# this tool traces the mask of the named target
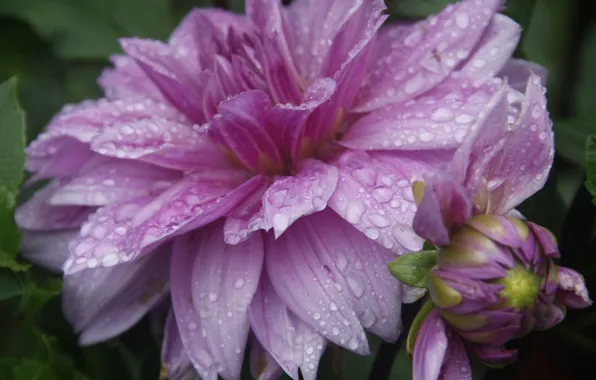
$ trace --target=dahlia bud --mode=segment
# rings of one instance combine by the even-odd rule
[[[551,327],[563,318],[568,297],[557,297],[558,283],[557,267],[552,260],[558,253],[553,236],[546,230],[532,223],[511,217],[488,215],[477,215],[472,217],[452,235],[449,245],[438,248],[437,265],[429,272],[428,285],[430,298],[445,320],[467,341],[482,344],[500,345],[511,339],[525,335],[535,327],[542,329]]]

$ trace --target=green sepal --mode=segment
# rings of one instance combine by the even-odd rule
[[[413,287],[426,288],[429,271],[436,264],[437,250],[429,250],[404,254],[388,264],[388,268],[391,274],[400,281],[405,284]]]
[[[414,319],[411,325],[406,341],[406,349],[409,355],[412,355],[418,332],[419,331],[424,320],[428,314],[433,308],[433,304],[431,300],[427,300],[423,305],[418,313]]]

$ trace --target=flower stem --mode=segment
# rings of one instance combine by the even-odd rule
[[[414,303],[402,305],[402,331],[397,341],[393,343],[382,343],[376,356],[369,376],[369,380],[385,380],[389,378],[394,361],[402,346],[405,346],[405,341],[412,323],[414,319],[421,307],[423,302],[420,300]]]

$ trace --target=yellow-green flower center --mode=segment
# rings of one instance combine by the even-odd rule
[[[500,294],[506,301],[507,305],[512,307],[517,310],[520,310],[534,305],[540,288],[541,280],[540,276],[532,272],[521,265],[517,265],[512,269],[507,271],[507,275],[496,282],[504,286],[504,287]]]

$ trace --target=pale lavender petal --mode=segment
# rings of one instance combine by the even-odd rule
[[[66,181],[55,180],[44,188],[36,192],[33,197],[18,208],[15,213],[15,220],[19,227],[23,229],[34,230],[57,230],[75,228],[79,227],[95,210],[95,207],[72,206],[53,206],[48,203],[53,195]]]
[[[502,182],[497,188],[491,189],[491,206],[488,212],[502,214],[514,208],[544,186],[554,157],[554,144],[552,126],[546,106],[545,90],[538,76],[531,75],[528,84],[520,115],[513,125],[512,130],[507,137],[507,141],[498,158],[492,161],[486,169],[488,181]]]
[[[518,43],[521,35],[521,26],[507,16],[496,14],[488,26],[478,44],[477,49],[470,54],[468,61],[464,63],[460,70],[474,77],[490,76],[494,76],[500,72],[510,58]]]
[[[194,262],[196,258],[196,251],[183,246],[181,250],[175,241],[170,270],[172,307],[182,343],[189,357],[191,362],[200,375],[200,378],[204,380],[217,380],[217,365],[208,347],[205,335],[201,332],[201,320],[199,316],[199,312],[194,306],[192,289],[193,279],[192,274]]]
[[[446,333],[446,328],[438,310],[432,309],[424,320],[417,335],[413,351],[413,380],[435,380],[439,379],[440,371],[444,361],[449,343]]]
[[[413,227],[417,234],[435,245],[444,246],[449,244],[451,233],[466,222],[472,216],[472,203],[466,190],[448,174],[438,172],[429,180],[425,184],[424,193],[416,214],[413,220]]]
[[[248,308],[259,282],[264,255],[262,236],[256,233],[248,240],[237,245],[228,245],[223,242],[222,223],[218,223],[213,226],[178,238],[174,242],[175,255],[188,256],[190,251],[195,256],[191,274],[191,282],[185,283],[176,281],[173,291],[179,291],[181,287],[190,287],[193,306],[198,313],[198,321],[201,333],[222,377],[228,379],[239,379],[249,329]],[[172,268],[172,276],[175,276],[179,268]]]
[[[78,229],[69,229],[65,230],[51,231],[46,232],[23,230],[21,232],[21,242],[19,252],[25,259],[35,264],[39,265],[56,273],[60,273],[61,269],[69,254],[68,246],[70,241],[78,235]]]
[[[495,84],[490,81],[477,83],[465,75],[454,73],[441,84],[424,95],[403,104],[392,105],[371,113],[360,119],[348,129],[347,133],[342,139],[341,144],[352,149],[367,150],[390,150],[453,149],[459,146],[479,113],[487,104],[497,90]]]
[[[373,58],[374,64],[365,78],[361,92],[357,100],[356,111],[370,111],[392,103],[404,102],[432,88],[443,80],[455,69],[459,62],[464,61],[475,47],[502,0],[464,0],[456,4],[447,6],[440,14],[414,24],[406,32],[401,24],[394,30],[395,38],[392,44],[378,48],[379,55]]]
[[[448,340],[449,340],[447,349],[445,353],[444,363],[441,369],[439,380],[472,380],[472,374],[466,348],[461,338],[459,338],[454,332],[448,332]]]
[[[412,191],[413,182],[422,178],[425,173],[434,171],[445,157],[440,154],[410,153],[399,154],[381,153],[370,154],[355,151],[344,153],[335,163],[339,171],[339,179],[337,189],[329,201],[329,206],[345,219],[371,239],[396,252],[417,251],[422,247],[422,239],[415,234],[412,228],[412,221],[417,210]]]
[[[517,350],[512,350],[506,349],[502,346],[486,345],[474,345],[470,347],[475,356],[477,356],[483,361],[490,364],[503,365],[507,365],[513,363],[517,358]]]
[[[131,200],[143,196],[157,196],[176,182],[181,178],[181,173],[141,162],[129,160],[108,159],[86,170],[82,174],[77,176],[58,189],[49,200],[50,205],[59,205],[102,206]]]
[[[270,278],[275,290],[294,313],[315,331],[337,344],[363,355],[369,351],[361,326],[388,340],[396,339],[398,335],[400,288],[382,268],[395,255],[359,233],[332,211],[326,210],[299,220],[277,240],[271,238],[266,245],[267,252],[266,259],[269,273],[284,273]]]
[[[135,98],[142,99],[151,98],[162,102],[165,100],[159,90],[151,80],[132,58],[122,55],[115,55],[109,58],[115,67],[106,69],[102,73],[98,80],[98,84],[102,87],[108,99],[128,99]]]
[[[167,378],[173,380],[200,380],[199,376],[193,366],[182,342],[176,321],[172,311],[167,316],[165,327],[161,353],[162,365],[165,366]]]
[[[284,169],[279,149],[271,137],[268,130],[270,123],[270,112],[273,107],[268,95],[261,91],[252,91],[244,92],[221,103],[218,108],[219,114],[211,121],[208,132],[214,141],[222,145],[234,153],[235,157],[247,167],[257,171],[278,172]]]
[[[529,77],[533,73],[540,77],[542,84],[546,86],[548,73],[545,67],[538,64],[520,59],[514,59],[509,60],[498,74],[501,77],[506,78],[509,86],[522,93],[525,91]]]
[[[128,55],[132,57],[158,87],[164,96],[174,106],[198,124],[206,121],[204,113],[198,105],[202,103],[202,96],[201,85],[197,79],[198,76],[193,74],[185,64],[185,61],[179,51],[170,46],[157,41],[130,38],[120,40],[121,47]]]
[[[362,1],[356,0],[333,0],[327,1],[311,0],[294,1],[286,10],[287,21],[290,25],[289,31],[293,45],[292,54],[300,75],[308,82],[320,76],[324,60],[329,54],[332,43],[338,33],[351,18],[361,9]]]
[[[298,369],[306,380],[315,379],[319,362],[326,346],[326,340],[297,318],[286,306],[275,291],[267,275],[263,274],[249,310],[249,314],[252,330],[263,347],[279,364],[287,374],[295,380],[299,380]]]
[[[273,229],[276,237],[278,237],[299,218],[323,210],[336,188],[338,179],[338,173],[336,168],[315,160],[302,161],[303,168],[295,176],[282,177],[278,179],[267,189],[262,198],[265,230]]]
[[[87,163],[95,158],[97,154],[91,151],[88,145],[77,140],[69,136],[53,132],[46,132],[37,136],[36,140],[27,148],[27,159],[25,169],[35,174],[27,180],[26,185],[45,179],[56,177],[68,177],[75,176]]]
[[[83,346],[106,340],[119,334],[131,327],[169,292],[168,280],[169,274],[169,252],[167,246],[150,255],[133,263],[127,263],[108,268],[98,268],[81,272],[71,275],[65,275],[63,283],[63,312],[76,331],[81,333],[79,341]]]
[[[189,170],[205,168],[213,169],[229,166],[223,154],[206,133],[194,130],[191,126],[156,117],[148,120],[142,120],[115,126],[103,130],[92,142],[91,149],[102,155],[119,158],[139,160],[166,168],[178,170]]]
[[[590,299],[584,278],[581,274],[571,269],[559,266],[557,268],[559,286],[557,290],[556,301],[568,307],[575,308],[587,308],[594,302]]]
[[[534,314],[535,320],[535,329],[539,331],[543,331],[551,328],[562,322],[565,317],[566,311],[566,307],[549,302],[546,302],[540,299],[536,302]]]
[[[141,198],[127,203],[102,207],[82,227],[80,237],[71,244],[71,256],[64,265],[65,273],[73,273],[91,266],[110,266],[132,260],[149,252],[165,240],[203,226],[227,214],[261,184],[262,178],[258,176],[242,183],[243,178],[232,172],[214,172],[202,173],[188,176],[156,198]]]

